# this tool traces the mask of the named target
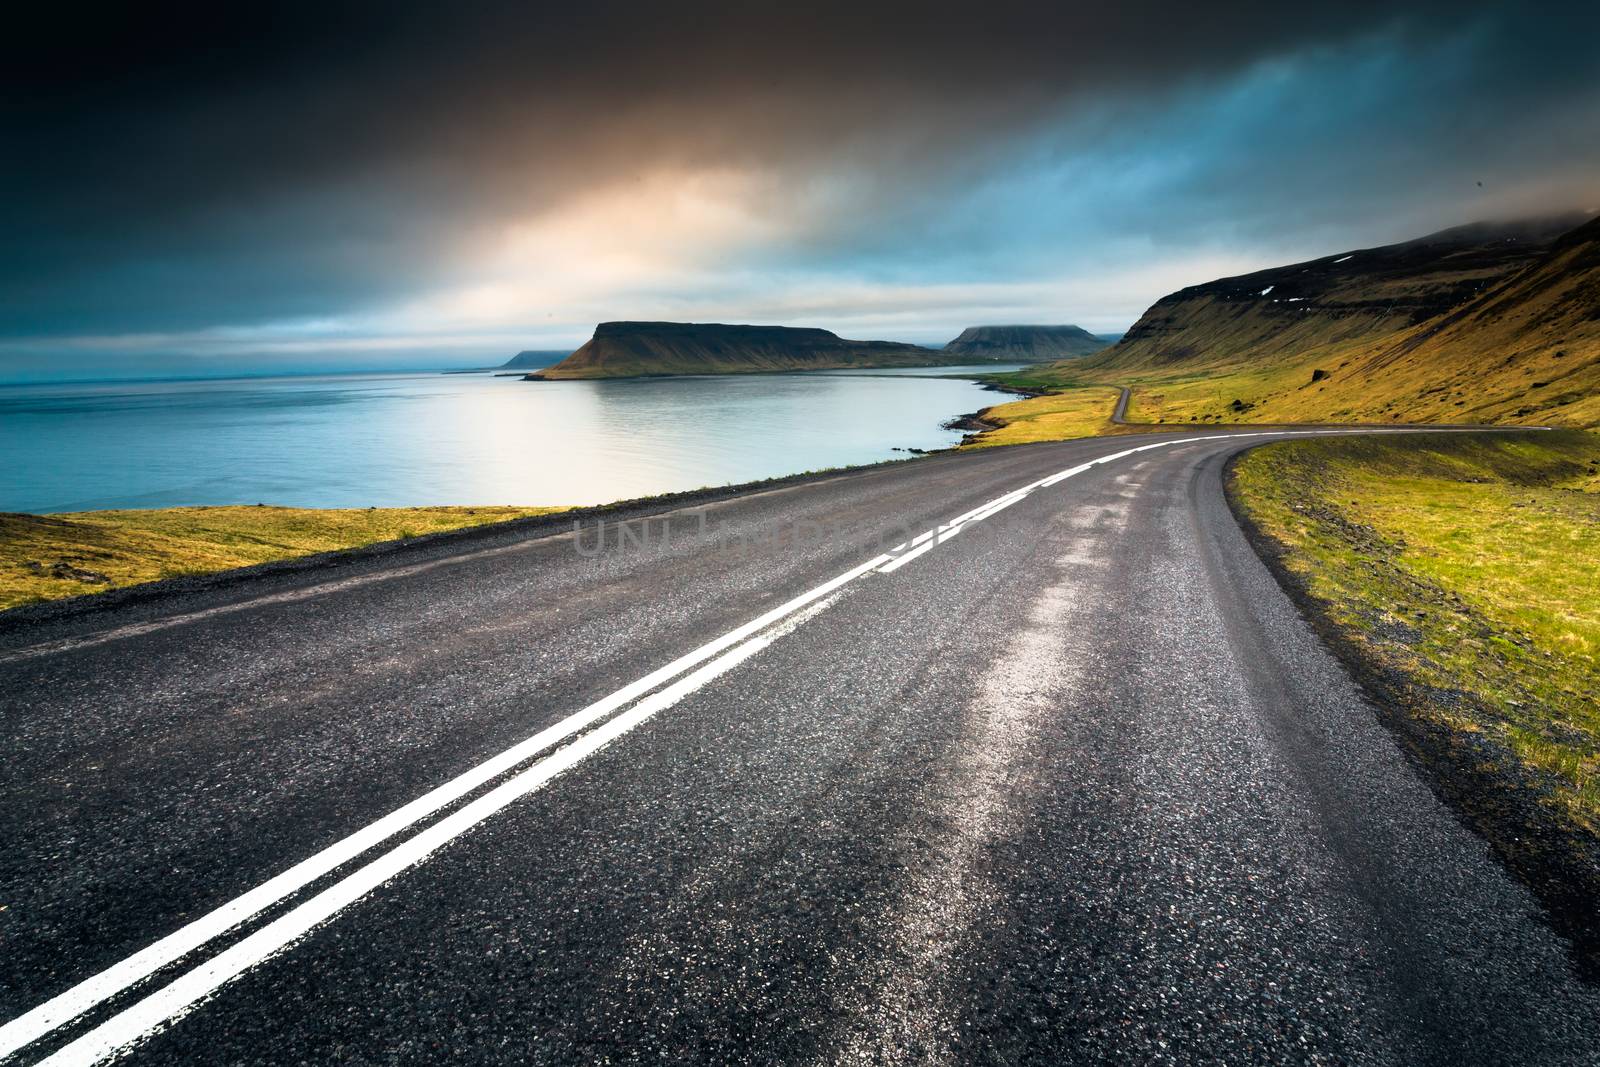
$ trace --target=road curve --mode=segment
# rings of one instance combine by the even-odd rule
[[[640,517],[627,527],[504,531],[302,573],[275,573],[97,613],[0,627],[0,684],[7,757],[0,772],[0,1047],[13,1063],[374,1061],[1127,1062],[1593,1063],[1600,1044],[1600,994],[1579,981],[1535,903],[1434,796],[1247,546],[1220,493],[1228,456],[1277,434],[1131,436],[933,456]]]

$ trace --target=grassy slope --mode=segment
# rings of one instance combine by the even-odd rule
[[[1198,286],[1158,301],[1123,342],[1098,356],[1023,372],[1014,384],[1065,389],[1088,384],[1131,386],[1130,421],[1175,423],[1363,421],[1535,423],[1586,427],[1600,425],[1600,224],[1598,219],[1571,232],[1533,257],[1496,253],[1493,242],[1454,250],[1402,246],[1370,252],[1374,260],[1389,257],[1382,267],[1359,272],[1365,252]]]
[[[1330,378],[1329,398],[1337,402],[1359,378],[1387,382],[1396,409],[1431,420],[1467,417],[1476,421],[1513,422],[1535,421],[1558,425],[1600,426],[1600,223],[1586,225],[1556,245],[1544,262],[1515,276],[1459,310],[1413,328],[1356,365],[1359,373],[1341,384]]]
[[[185,575],[193,575],[562,510],[558,508],[481,507],[437,507],[381,509],[298,509],[275,507],[228,506],[69,513],[52,515],[0,514],[0,609]]]
[[[1453,731],[1471,733],[1514,755],[1558,815],[1591,835],[1600,834],[1600,562],[1600,435],[1569,431],[1499,437],[1454,435],[1426,439],[1346,438],[1277,444],[1248,454],[1235,468],[1232,492],[1250,521],[1280,549],[1282,565],[1374,673],[1390,679],[1407,712]]]
[[[1119,394],[1116,388],[1091,386],[1071,389],[1067,392],[1031,398],[986,409],[977,414],[982,420],[998,428],[968,438],[961,447],[969,449],[1051,440],[1064,440],[1114,432],[1121,428],[1109,422]]]

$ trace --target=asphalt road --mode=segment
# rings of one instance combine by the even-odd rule
[[[1114,424],[1123,425],[1127,424],[1126,414],[1131,397],[1131,393],[1129,387],[1120,387],[1118,397],[1110,421]]]
[[[1579,981],[1534,901],[1435,797],[1248,547],[1219,491],[1226,457],[1262,436],[1204,440],[1127,436],[927,458],[659,513],[647,523],[505,531],[27,624],[1,622],[0,1045],[18,1063],[516,1062],[1153,1062],[1592,1063],[1600,1059],[1600,991]],[[880,551],[965,514],[960,528],[884,556]]]

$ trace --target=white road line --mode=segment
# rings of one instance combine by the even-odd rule
[[[1086,472],[1097,466],[1108,464],[1138,453],[1179,444],[1193,444],[1208,441],[1254,437],[1328,436],[1334,433],[1410,433],[1427,431],[1375,429],[1358,431],[1258,431],[1230,434],[1175,438],[1124,450],[1089,461],[1053,474],[998,497],[890,549],[887,561],[875,568],[881,573],[892,573],[936,546],[955,537],[967,526],[984,520],[1025,498],[1037,489],[1049,487]]]
[[[1133,454],[1173,445],[1246,437],[1322,435],[1323,431],[1260,432],[1176,438],[1118,452],[1068,469],[1002,495],[853,568],[708,643],[534,735],[288,869],[273,878],[0,1027],[0,1060],[5,1058],[296,893],[314,881],[427,818],[540,753],[571,738],[658,687],[725,652],[768,627],[802,611],[870,571],[891,572],[958,533],[962,527],[1003,510],[1035,491]],[[342,899],[324,919],[516,798],[505,791],[518,782],[529,792],[667,705],[655,703],[670,692],[676,701],[757,650],[717,660],[462,808],[192,971],[72,1043],[45,1062],[96,1062],[92,1059],[57,1059],[73,1049],[99,1048],[94,1035],[125,1032],[129,1019],[150,1019],[160,1004],[183,1003],[145,1027],[153,1026],[192,1005],[204,992],[185,999],[171,989],[190,990],[206,983],[195,975],[224,975],[206,988],[213,989],[240,971],[218,961],[245,959],[244,946],[272,944],[267,931],[293,929],[292,916],[313,916]],[[397,856],[416,856],[386,874]],[[276,953],[299,933],[268,950]],[[340,897],[363,885],[355,897]],[[504,802],[479,807],[500,796]],[[467,811],[482,814],[464,821]],[[702,679],[681,692],[691,679]],[[655,709],[638,718],[645,706]],[[440,836],[444,826],[457,828]]]
[[[317,853],[124,960],[91,977],[0,1027],[0,1060],[257,915],[377,845],[443,809],[489,781],[590,726],[671,679],[831,593],[888,559],[880,555],[773,609],[541,731]]]
[[[879,568],[881,573],[891,573],[908,563],[931,550],[936,543],[932,540],[927,540],[916,547],[897,556]]]
[[[931,550],[938,544],[954,538],[967,526],[982,521],[1022,500],[1039,488],[1048,487],[1085,472],[1098,465],[1109,463],[1141,451],[1167,446],[1177,441],[1164,441],[1116,453],[1058,472],[987,502],[955,518],[889,550],[890,559],[876,569],[882,574],[892,573]],[[1186,438],[1189,442],[1219,439],[1213,436],[1204,438]],[[1223,435],[1226,436],[1257,436],[1262,434]]]
[[[532,793],[656,715],[762,650],[783,634],[783,630],[746,641],[582,737],[407,840],[179,978],[87,1032],[42,1061],[41,1065],[81,1067],[102,1062],[159,1028],[179,1018],[231,980],[287,948],[355,902],[516,801]]]

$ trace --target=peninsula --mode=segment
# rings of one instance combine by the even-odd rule
[[[900,342],[844,339],[825,329],[754,325],[628,321],[599,323],[592,338],[565,360],[527,376],[528,380],[594,379],[693,374],[761,373],[828,369],[927,366],[971,362],[974,356]]]
[[[960,356],[963,361],[990,360],[1025,363],[1045,362],[1089,355],[1107,347],[1111,342],[1074,325],[992,325],[967,328],[941,351],[947,356]]]

